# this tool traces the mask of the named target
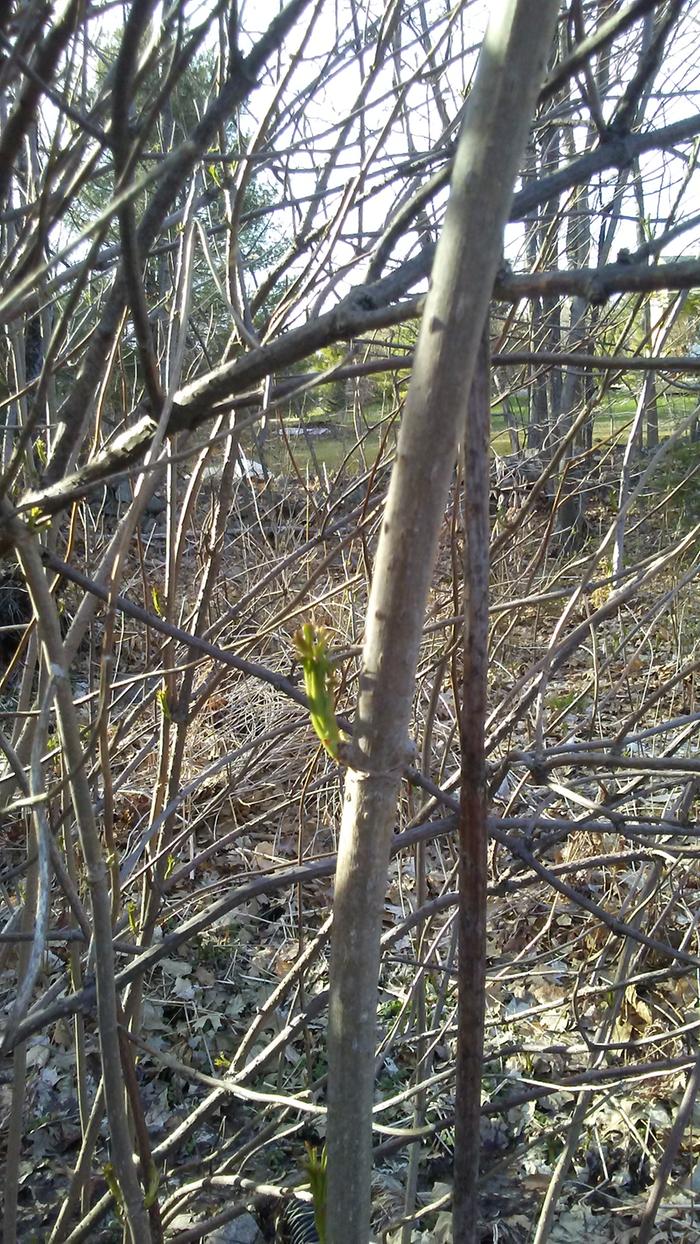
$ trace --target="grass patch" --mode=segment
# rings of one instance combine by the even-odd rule
[[[345,463],[345,475],[350,478],[373,464],[386,436],[386,452],[393,453],[399,426],[398,415],[387,434],[386,411],[381,402],[366,402],[358,423],[362,436],[360,445],[351,411],[333,410],[323,403],[309,407],[301,417],[291,414],[285,417],[285,424],[296,463],[300,473],[335,475]],[[615,392],[608,396],[594,415],[593,443],[625,442],[635,415],[636,401],[634,394]],[[659,397],[659,439],[665,439],[691,410],[685,397]],[[265,447],[266,462],[272,473],[287,473],[290,467],[286,445],[279,426],[275,424],[271,428]],[[511,440],[503,411],[497,408],[491,412],[491,444],[495,453],[506,455],[512,452]],[[525,444],[525,411],[516,411],[515,416],[520,445]],[[250,449],[251,456],[256,457],[254,449]],[[305,427],[309,435],[302,434]]]

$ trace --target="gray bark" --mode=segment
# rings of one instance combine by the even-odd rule
[[[503,0],[491,19],[455,160],[451,191],[423,319],[377,554],[365,634],[354,754],[347,781],[336,881],[329,1018],[328,1185],[327,1228],[329,1244],[366,1244],[370,1227],[371,1130],[379,940],[391,836],[408,729],[423,620],[437,544],[481,333],[501,255],[504,228],[558,9],[557,0],[547,0],[538,7],[538,21],[533,23],[531,5],[523,0]]]

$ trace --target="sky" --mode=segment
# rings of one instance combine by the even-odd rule
[[[285,207],[273,225],[282,236],[291,237],[309,208],[304,201],[313,193],[341,135],[344,139],[328,177],[328,208],[317,212],[314,223],[326,225],[334,246],[327,242],[328,263],[337,268],[354,263],[358,249],[365,252],[389,219],[397,201],[397,181],[371,196],[361,210],[351,209],[342,221],[332,218],[354,177],[362,194],[387,181],[399,162],[427,151],[440,136],[453,137],[455,130],[444,127],[446,116],[451,123],[463,107],[490,5],[478,0],[454,11],[446,0],[426,0],[428,30],[421,27],[419,6],[403,3],[404,18],[389,42],[381,63],[375,66],[371,49],[358,58],[350,45],[354,34],[379,27],[392,7],[376,0],[327,0],[309,7],[260,86],[251,95],[242,114],[242,126],[251,137],[267,111],[277,103],[279,115],[270,144],[275,155],[260,177],[271,193],[303,201],[301,208]],[[648,103],[645,123],[658,128],[700,108],[700,24],[694,8],[671,45],[658,84]],[[674,210],[682,217],[700,212],[697,171],[687,168],[688,147],[677,153],[651,153],[641,161],[644,224],[648,232],[655,233]],[[258,38],[280,5],[242,0],[243,51]],[[636,250],[638,207],[630,180],[621,209],[621,222],[610,259],[622,248]],[[609,211],[613,203],[614,174],[593,180],[594,245],[599,233],[599,211]],[[114,4],[92,23],[104,39],[115,39],[123,25],[125,8]],[[505,252],[516,270],[524,263],[522,225],[508,228]],[[698,227],[674,240],[667,254],[682,255],[698,251]],[[446,195],[444,191],[428,206],[426,223],[435,234]],[[278,98],[279,83],[303,41],[303,55],[284,93]],[[185,9],[191,25],[212,11],[210,3],[191,3]],[[585,130],[574,118],[568,130],[578,152],[586,140]],[[400,262],[417,242],[415,233],[397,245],[393,259]],[[48,129],[55,127],[55,111],[48,105],[43,114]],[[158,5],[152,22],[156,37],[160,32],[163,12]],[[562,229],[558,263],[567,265]],[[340,295],[357,271],[333,288]],[[363,120],[352,112],[361,103],[365,110]],[[316,80],[318,85],[310,97],[305,93]],[[313,17],[312,29],[306,35],[306,22]],[[418,175],[412,184],[419,186],[425,175]],[[209,44],[214,47],[216,23]]]

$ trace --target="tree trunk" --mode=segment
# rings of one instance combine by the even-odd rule
[[[477,1240],[481,1091],[485,996],[487,870],[487,804],[484,741],[487,695],[489,608],[489,443],[490,439],[489,342],[486,330],[472,385],[467,415],[464,454],[464,660],[463,693],[460,720],[461,750],[461,789],[459,845],[459,884],[458,1029],[455,1103],[455,1138],[453,1224],[453,1239],[468,1244]]]
[[[436,549],[481,334],[502,252],[503,232],[558,9],[558,0],[542,0],[535,23],[528,0],[506,0],[497,6],[484,41],[477,76],[457,150],[445,222],[436,255],[377,553],[366,626],[352,767],[348,773],[336,879],[329,1018],[329,1070],[327,1228],[329,1244],[365,1244],[369,1237],[372,1119],[379,940],[391,834],[406,745],[422,626]]]

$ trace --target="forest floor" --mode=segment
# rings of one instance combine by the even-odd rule
[[[489,856],[488,967],[482,1181],[483,1240],[530,1242],[545,1196],[555,1188],[552,1244],[634,1240],[696,1060],[694,1035],[700,1022],[695,931],[700,911],[694,862],[698,803],[683,769],[653,778],[656,758],[695,754],[698,702],[694,665],[700,625],[693,569],[696,552],[667,567],[595,628],[550,677],[539,707],[527,703],[504,734],[499,726],[559,627],[564,636],[604,606],[612,590],[604,583],[562,612],[612,515],[605,487],[590,509],[587,544],[565,563],[539,553],[549,515],[536,512],[494,561],[490,765],[494,825],[501,830]],[[173,804],[156,941],[165,951],[145,979],[136,1054],[147,1131],[154,1150],[166,1240],[268,1240],[276,1208],[304,1178],[305,1142],[322,1143],[329,914],[344,774],[317,746],[305,714],[266,683],[230,670],[208,684],[213,666],[205,662],[197,685],[208,689],[189,732],[179,790]],[[390,870],[379,1009],[378,1124],[374,1205],[377,1240],[448,1242],[453,1110],[455,846],[453,813],[407,783],[401,794],[396,833],[429,824],[424,841],[397,851]],[[240,484],[239,504],[209,618],[218,645],[295,679],[292,632],[309,610],[329,628],[340,671],[339,711],[352,707],[378,497],[370,463],[364,478],[325,496],[318,486]],[[71,1181],[80,1135],[72,1022],[60,1020],[27,1044],[29,1084],[21,1173],[22,1241],[44,1241]],[[120,640],[120,676],[131,689],[130,711],[112,722],[115,846],[121,861],[123,910],[138,913],[162,728],[151,638],[127,618]],[[457,510],[445,526],[417,682],[413,732],[421,747],[423,773],[450,795],[456,793],[461,535]],[[689,446],[666,464],[661,486],[674,495],[659,514],[654,493],[642,498],[627,538],[631,567],[678,543],[696,518],[695,449]],[[700,1113],[693,1107],[671,1165],[652,1240],[700,1241]],[[162,582],[162,542],[154,522],[145,555],[133,562],[130,581]],[[182,624],[197,593],[196,526],[184,562]],[[542,773],[527,763],[540,713],[548,752],[562,760]],[[96,1035],[88,1014],[83,1030],[86,1084],[91,1098],[97,1085]],[[617,769],[585,759],[618,736],[625,762]],[[59,946],[46,957],[44,986],[64,977],[69,952]],[[363,487],[366,541],[341,542],[351,522]],[[118,1240],[122,1230],[110,1214],[78,1239]],[[546,875],[530,870],[507,845],[516,833]],[[93,1197],[103,1195],[104,1129],[93,1166]],[[218,1084],[224,1096],[212,1115],[196,1114]],[[401,1141],[406,1128],[424,1129],[420,1148]],[[594,563],[601,582],[610,571],[606,553]],[[6,825],[8,867],[16,825]],[[89,694],[82,709],[86,729],[93,719]],[[184,1140],[171,1154],[170,1139],[179,1128]],[[253,603],[241,613],[234,608],[244,593]],[[323,534],[339,522],[339,543]],[[0,986],[13,975],[6,959]]]

